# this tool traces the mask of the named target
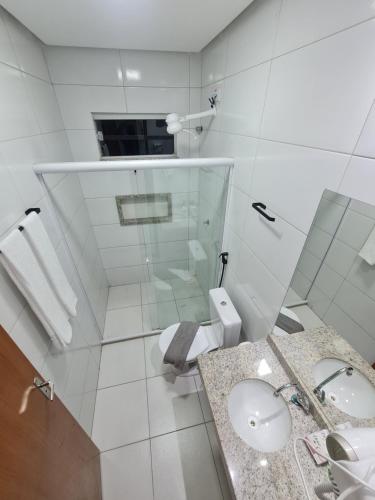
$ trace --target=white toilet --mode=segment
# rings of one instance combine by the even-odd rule
[[[240,336],[241,324],[241,320],[229,297],[224,288],[217,288],[209,290],[209,299],[211,324],[206,326],[200,326],[186,358],[186,363],[189,364],[195,361],[198,355],[206,353],[221,347],[229,347],[238,345]],[[164,329],[159,338],[159,345],[163,358],[180,324],[176,323]]]

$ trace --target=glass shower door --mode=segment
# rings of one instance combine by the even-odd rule
[[[141,285],[148,293],[148,304],[142,304],[143,312],[144,328],[149,330],[162,329],[181,320],[203,322],[209,320],[208,290],[217,286],[218,258],[221,248],[227,193],[229,168],[207,168],[170,169],[166,168],[137,172],[137,189],[140,194],[152,193],[157,196],[166,196],[170,198],[170,215],[169,220],[153,222],[141,225],[145,246],[145,261],[147,265],[149,282]]]

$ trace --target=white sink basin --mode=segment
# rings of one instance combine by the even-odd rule
[[[349,376],[343,373],[323,387],[325,394],[325,402],[332,404],[345,413],[351,416],[359,418],[368,418],[375,417],[375,388],[361,373],[354,369],[353,374]],[[339,369],[349,365],[342,360],[331,358],[327,358],[321,360],[314,365],[313,370],[313,375],[316,385],[320,383],[329,376]]]
[[[256,379],[246,379],[236,384],[232,389],[228,398],[228,408],[230,420],[235,431],[248,445],[257,450],[267,452],[271,452],[279,450],[285,446],[289,438],[292,426],[291,417],[286,403],[282,396],[276,397],[273,394],[276,389],[266,382]]]

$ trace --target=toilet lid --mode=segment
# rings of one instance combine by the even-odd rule
[[[209,344],[206,334],[207,329],[211,327],[207,326],[200,326],[197,332],[193,342],[186,358],[186,361],[190,362],[196,359],[198,355],[207,352],[213,348]],[[181,323],[176,323],[166,328],[162,333],[159,338],[159,346],[164,358],[164,356],[178,328]]]

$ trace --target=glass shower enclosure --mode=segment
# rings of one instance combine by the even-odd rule
[[[222,239],[230,171],[230,162],[201,159],[193,159],[188,163],[184,160],[165,160],[161,169],[159,159],[157,168],[142,168],[142,160],[132,162],[133,168],[111,170],[110,165],[116,162],[100,162],[100,169],[85,171],[77,162],[71,170],[54,172],[52,167],[42,175],[72,258],[98,324],[106,339],[108,315],[118,315],[117,336],[121,337],[121,322],[132,322],[136,307],[141,319],[134,323],[133,336],[140,336],[183,320],[202,322],[209,320],[208,290],[217,287],[221,267],[219,255],[222,250]],[[128,299],[122,313],[108,313],[116,308],[116,297],[128,292]],[[62,183],[69,184],[70,195],[66,194],[67,190],[59,189]],[[168,166],[182,161],[181,166]],[[194,164],[194,160],[201,166],[183,166]]]

